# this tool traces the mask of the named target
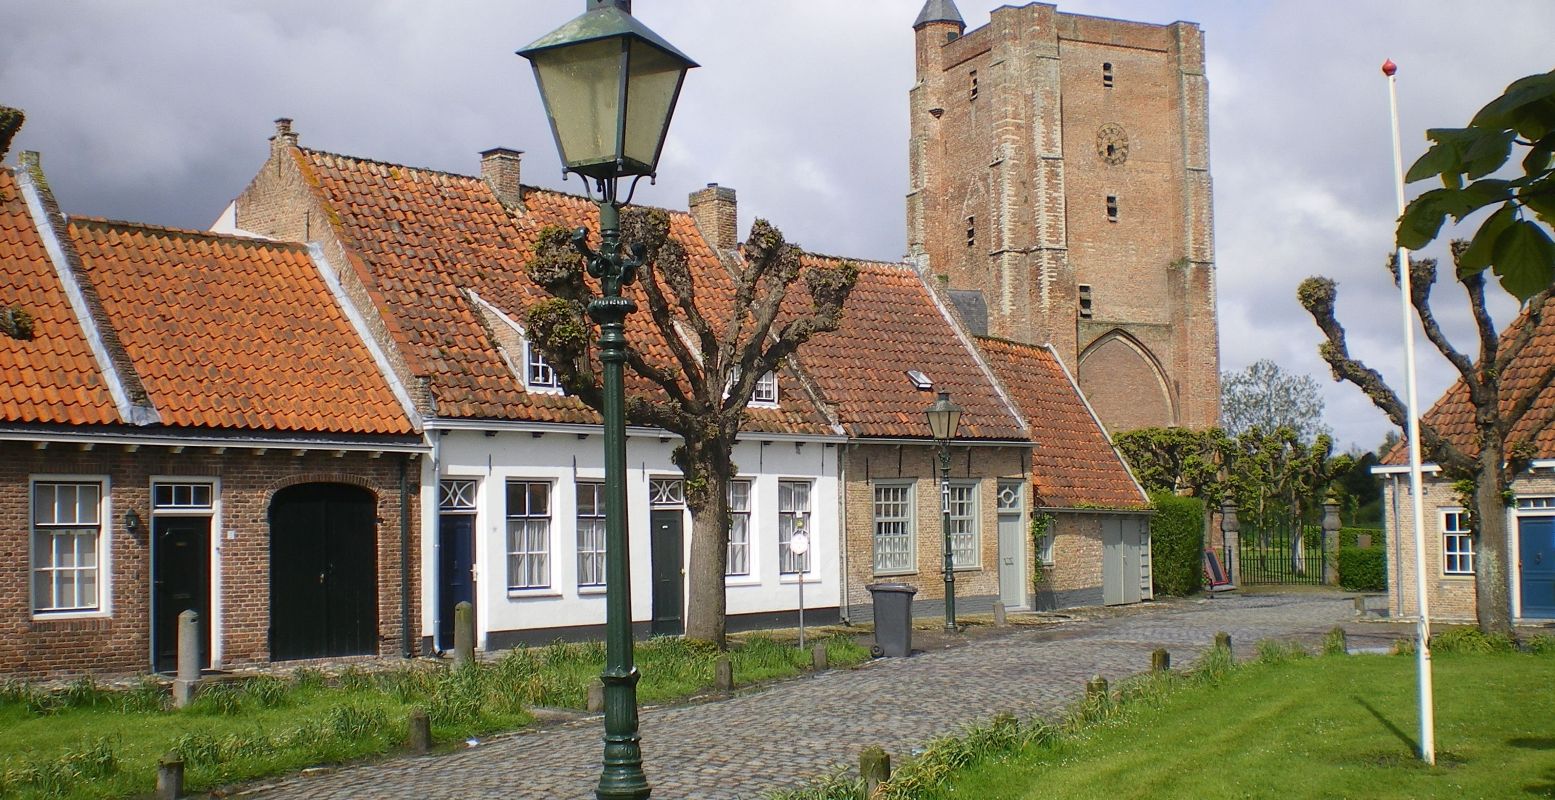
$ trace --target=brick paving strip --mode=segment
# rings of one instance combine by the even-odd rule
[[[1352,600],[1330,594],[1221,596],[1211,600],[1140,607],[1131,613],[1029,629],[907,659],[880,659],[856,670],[839,670],[775,684],[718,701],[644,709],[641,718],[645,767],[656,798],[753,800],[776,790],[798,786],[841,765],[856,765],[858,751],[874,744],[899,757],[935,737],[1006,711],[1022,716],[1055,713],[1082,694],[1084,680],[1098,673],[1113,681],[1148,669],[1153,648],[1167,647],[1178,667],[1190,663],[1221,630],[1229,633],[1239,656],[1247,656],[1260,638],[1299,639],[1313,646],[1337,623],[1351,629],[1351,647],[1384,645],[1395,636],[1386,626],[1354,622]],[[600,718],[594,717],[499,738],[451,754],[398,758],[285,779],[238,795],[252,800],[416,798],[541,798],[559,800],[592,798],[602,749]]]

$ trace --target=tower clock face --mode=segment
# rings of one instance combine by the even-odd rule
[[[1106,163],[1112,165],[1118,165],[1123,163],[1127,160],[1129,151],[1129,140],[1126,132],[1122,126],[1115,123],[1107,123],[1099,128],[1097,134],[1097,151],[1100,158]]]

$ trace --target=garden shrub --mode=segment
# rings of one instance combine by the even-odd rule
[[[1339,534],[1340,539],[1339,544],[1340,548],[1352,547],[1359,547],[1359,537],[1364,534],[1370,537],[1370,549],[1383,550],[1385,542],[1385,532],[1381,529],[1345,527],[1340,529]]]
[[[1156,513],[1151,522],[1152,581],[1156,592],[1163,595],[1186,596],[1199,591],[1203,585],[1202,548],[1203,544],[1204,510],[1202,499],[1177,496],[1168,492],[1159,492],[1151,495],[1152,505]]]
[[[1470,626],[1460,626],[1449,628],[1431,636],[1431,650],[1445,653],[1487,653],[1510,652],[1516,649],[1512,639],[1504,634],[1485,634],[1476,627]]]
[[[1385,552],[1381,548],[1363,549],[1356,547],[1342,547],[1339,552],[1338,573],[1340,587],[1348,591],[1384,591],[1387,587]]]

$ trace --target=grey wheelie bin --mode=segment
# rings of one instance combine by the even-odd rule
[[[875,644],[871,649],[872,656],[905,657],[910,655],[912,647],[912,600],[918,589],[910,585],[899,583],[877,583],[866,585],[872,596]]]

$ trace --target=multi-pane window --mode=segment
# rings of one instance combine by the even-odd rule
[[[549,543],[550,539],[550,483],[537,481],[508,481],[506,499],[508,579],[509,590],[550,587]]]
[[[801,555],[794,554],[789,547],[792,536],[801,530],[810,536],[811,484],[807,481],[779,481],[778,521],[780,568],[781,574],[794,574],[811,571],[810,559],[814,543],[812,538],[811,548]]]
[[[979,563],[976,503],[977,487],[976,483],[951,483],[945,501],[948,505],[953,564],[957,568],[977,567]]]
[[[525,342],[526,377],[527,385],[531,388],[558,388],[559,384],[555,371],[545,358],[532,343]]]
[[[208,483],[158,483],[153,488],[153,506],[160,510],[209,510],[212,506],[212,485]]]
[[[33,609],[38,612],[94,611],[99,608],[99,554],[101,538],[101,514],[102,484],[93,482],[38,482],[33,488],[32,564],[33,574]]]
[[[778,390],[777,375],[775,371],[770,371],[761,376],[755,385],[751,399],[753,403],[774,404],[778,403]]]
[[[750,574],[750,544],[751,482],[747,480],[736,480],[728,482],[729,534],[727,555],[726,574],[732,576],[744,576]]]
[[[874,570],[876,574],[896,573],[912,571],[914,567],[913,487],[910,483],[875,484],[873,501],[874,531],[873,543],[874,557]]]
[[[1469,515],[1462,511],[1448,511],[1443,513],[1443,531],[1444,573],[1451,575],[1474,575],[1474,556],[1472,534],[1469,524]]]
[[[576,486],[576,524],[578,571],[578,586],[603,586],[606,581],[606,532],[604,484],[579,482]]]
[[[1555,509],[1555,497],[1519,497],[1517,500],[1517,507],[1522,510],[1540,510]]]

